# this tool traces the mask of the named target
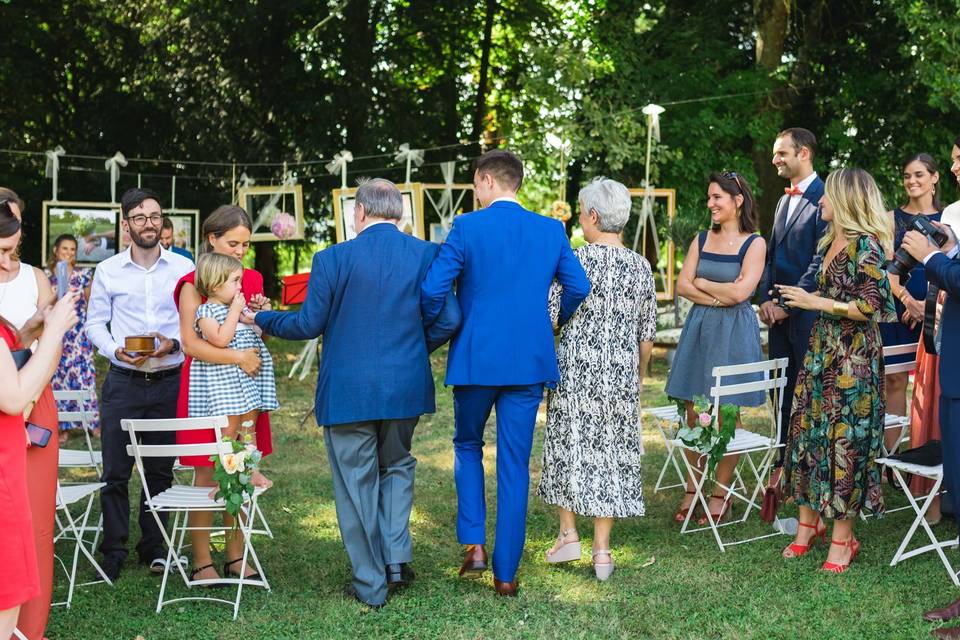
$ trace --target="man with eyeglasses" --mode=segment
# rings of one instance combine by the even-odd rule
[[[134,462],[127,452],[128,436],[121,428],[120,419],[175,418],[183,356],[179,341],[179,317],[172,294],[179,279],[194,269],[192,261],[164,249],[159,243],[163,217],[158,195],[148,189],[129,189],[121,198],[122,226],[131,239],[130,248],[98,264],[93,280],[85,328],[90,339],[102,355],[110,359],[110,367],[100,393],[103,465],[101,500],[104,536],[100,549],[103,555],[102,568],[113,581],[117,579],[128,552],[126,546],[129,533],[129,506],[128,485]],[[145,495],[141,493],[139,519],[141,539],[137,546],[140,561],[150,567],[151,572],[162,573],[167,569],[162,535],[154,519],[145,509]],[[148,458],[143,461],[150,495],[156,495],[172,485],[172,458]],[[127,352],[124,339],[129,336],[153,336],[155,348],[148,352]],[[173,433],[144,435],[143,444],[174,444]]]

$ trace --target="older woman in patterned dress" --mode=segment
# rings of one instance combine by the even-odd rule
[[[842,574],[856,557],[860,544],[853,535],[853,526],[861,511],[880,513],[884,510],[879,471],[874,461],[879,453],[884,431],[884,371],[879,322],[895,321],[896,312],[889,282],[882,267],[893,245],[893,229],[872,176],[860,169],[839,169],[828,176],[821,204],[821,217],[831,224],[819,247],[825,253],[818,275],[818,293],[810,293],[796,287],[780,286],[780,293],[788,307],[820,311],[813,327],[808,351],[797,379],[786,465],[789,493],[800,507],[800,525],[793,543],[783,550],[784,558],[795,558],[806,554],[818,537],[825,541],[827,529],[821,518],[834,519],[832,540],[823,570]]]
[[[656,327],[656,297],[652,273],[647,259],[624,247],[619,236],[629,217],[632,202],[624,184],[598,177],[579,192],[580,221],[589,244],[575,251],[591,283],[591,292],[562,330],[558,350],[560,382],[549,394],[542,472],[538,493],[547,503],[559,506],[560,534],[554,546],[546,552],[546,561],[552,564],[580,559],[581,549],[574,514],[594,517],[593,562],[597,579],[606,580],[614,569],[609,540],[614,518],[645,515],[641,483],[641,462],[640,396],[643,373],[651,351]],[[555,324],[559,312],[560,286],[555,284],[550,296],[550,312]]]

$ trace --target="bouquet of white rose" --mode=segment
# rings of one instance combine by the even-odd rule
[[[211,456],[210,460],[214,463],[214,471],[213,478],[218,484],[219,488],[213,498],[224,500],[226,511],[237,519],[245,499],[252,498],[254,491],[252,479],[254,473],[258,468],[263,454],[252,443],[251,435],[246,434],[242,442],[228,436],[224,436],[223,440],[231,445],[232,453]],[[239,525],[239,520],[236,519],[234,525],[235,530]]]

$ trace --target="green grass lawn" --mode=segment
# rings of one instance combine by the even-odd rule
[[[644,427],[646,517],[617,522],[612,540],[617,570],[604,585],[595,581],[587,554],[581,562],[557,567],[543,562],[543,552],[552,542],[558,527],[554,509],[530,497],[527,546],[518,577],[522,587],[518,599],[495,597],[488,572],[482,580],[457,578],[462,553],[455,536],[456,498],[452,472],[453,413],[451,391],[442,387],[444,356],[433,359],[439,412],[421,419],[413,445],[418,464],[412,527],[417,582],[392,598],[382,611],[370,612],[341,594],[351,574],[337,528],[329,471],[321,433],[312,419],[301,429],[299,420],[312,404],[315,370],[303,382],[285,378],[300,344],[271,340],[277,364],[281,409],[273,414],[274,450],[264,469],[277,484],[261,501],[276,538],[255,540],[273,590],[245,589],[239,620],[234,623],[227,605],[188,602],[154,613],[160,580],[135,563],[134,551],[116,587],[97,585],[78,588],[71,609],[55,608],[47,631],[50,639],[260,638],[662,638],[922,638],[933,627],[919,617],[925,609],[948,602],[958,595],[934,553],[892,567],[887,566],[912,518],[906,511],[856,525],[863,547],[851,570],[841,576],[817,572],[827,550],[821,546],[800,560],[782,561],[779,550],[790,541],[781,535],[720,552],[708,531],[681,537],[671,517],[682,495],[678,488],[655,494],[651,491],[665,452],[653,425]],[[491,418],[486,446],[489,535],[493,539],[495,433]],[[654,375],[643,390],[645,405],[665,404],[663,359],[655,354]],[[749,525],[725,528],[727,536],[770,530],[753,516]],[[535,438],[531,493],[539,477],[542,427]],[[591,523],[584,519],[579,532],[588,550]],[[889,506],[901,506],[906,501],[888,488]],[[188,595],[178,577],[168,593]],[[64,578],[58,574],[55,599],[62,599]],[[944,523],[934,530],[946,538],[953,525]],[[135,517],[131,525],[131,550],[138,534]]]

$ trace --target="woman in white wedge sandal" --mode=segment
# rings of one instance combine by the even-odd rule
[[[614,518],[644,516],[640,460],[642,453],[639,403],[643,372],[649,359],[656,328],[656,296],[651,268],[646,259],[624,246],[619,236],[630,216],[631,198],[624,184],[598,177],[579,192],[580,222],[589,245],[575,251],[591,283],[591,292],[562,330],[558,350],[560,379],[556,389],[549,391],[542,474],[537,493],[545,502],[559,506],[560,534],[554,546],[545,553],[548,564],[574,561],[581,558],[581,548],[574,514],[595,518],[592,559],[596,577],[603,582],[615,569],[609,540]],[[550,296],[550,313],[555,325],[559,310],[560,285],[555,283]]]

